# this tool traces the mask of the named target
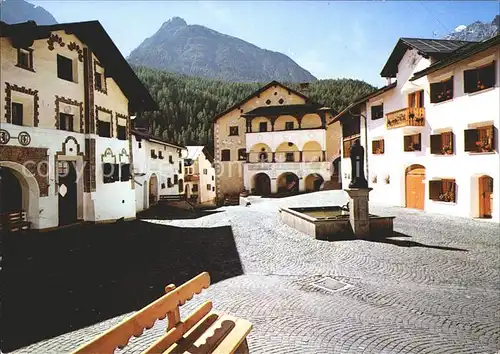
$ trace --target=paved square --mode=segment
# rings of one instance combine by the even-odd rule
[[[332,242],[317,241],[277,221],[277,206],[342,205],[346,201],[343,191],[329,191],[281,199],[265,199],[256,201],[249,207],[224,207],[224,212],[191,220],[155,221],[181,227],[209,227],[231,225],[245,274],[216,283],[185,306],[184,315],[206,298],[214,299],[214,308],[248,319],[254,326],[249,338],[250,353],[498,353],[500,325],[499,281],[500,249],[499,224],[453,217],[433,215],[407,209],[372,206],[370,213],[395,216],[396,237],[373,242],[359,240]],[[15,353],[54,353],[67,352],[120,320],[120,317],[20,349]],[[138,340],[133,339],[128,352],[140,352],[166,329],[164,322],[160,321]],[[321,289],[312,284],[327,277],[352,285],[334,292]]]

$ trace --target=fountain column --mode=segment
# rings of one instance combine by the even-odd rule
[[[356,237],[364,237],[369,236],[370,231],[369,208],[369,192],[373,189],[368,187],[368,183],[364,175],[364,149],[360,144],[359,139],[357,139],[351,147],[350,151],[351,167],[351,181],[348,188],[344,190],[349,196],[349,214],[350,222],[353,232]]]

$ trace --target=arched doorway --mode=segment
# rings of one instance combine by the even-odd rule
[[[405,191],[406,207],[409,208],[424,210],[425,198],[425,186],[424,182],[425,178],[425,167],[421,165],[412,165],[406,169],[405,174],[406,178]]]
[[[307,192],[310,192],[319,191],[324,181],[323,177],[321,175],[317,174],[309,174],[305,179],[305,188]]]
[[[253,178],[253,193],[257,195],[265,196],[271,194],[271,183],[270,178],[267,174],[263,173],[257,173]]]
[[[158,199],[158,180],[156,175],[152,174],[149,181],[149,206],[151,206],[157,203]]]
[[[11,169],[3,167],[0,167],[0,194],[1,198],[0,207],[0,214],[4,214],[14,212],[19,212],[23,209],[22,205],[23,200],[22,187],[20,182]]]
[[[18,163],[9,161],[0,161],[0,177],[2,178],[0,182],[0,199],[1,197],[0,207],[7,212],[7,209],[14,209],[21,210],[27,213],[27,219],[31,224],[31,228],[36,229],[40,227],[39,221],[40,211],[39,207],[40,191],[37,181],[31,172],[24,166]],[[18,191],[20,187],[21,192]],[[3,197],[8,195],[10,197]]]
[[[297,193],[298,193],[299,189],[299,178],[293,173],[289,172],[285,172],[278,177],[277,180],[278,193],[290,194]]]
[[[478,178],[478,182],[479,214],[479,218],[492,218],[493,192],[493,178],[487,175],[484,175]]]

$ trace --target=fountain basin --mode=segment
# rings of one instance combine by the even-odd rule
[[[289,208],[279,207],[279,217],[280,221],[308,235],[320,240],[337,240],[354,239],[354,234],[350,222],[350,217],[349,212],[344,210],[339,206],[330,206],[326,207],[297,207]],[[370,237],[383,237],[392,236],[393,232],[393,219],[396,217],[388,216],[380,216],[369,214],[369,219]]]

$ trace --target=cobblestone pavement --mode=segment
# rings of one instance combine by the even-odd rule
[[[183,315],[206,298],[213,299],[215,308],[250,320],[255,325],[249,337],[251,353],[499,353],[500,312],[499,293],[499,224],[430,214],[406,209],[371,206],[371,213],[396,216],[395,229],[399,236],[379,242],[370,242],[361,240],[329,242],[317,241],[277,221],[277,206],[345,204],[343,192],[329,191],[281,199],[258,199],[248,207],[225,207],[223,212],[193,220],[156,221],[184,227],[231,225],[245,274],[218,282],[184,306]],[[122,316],[27,347],[15,353],[52,353],[67,352],[120,320]],[[165,322],[160,321],[138,340],[134,339],[127,352],[139,352],[164,331]],[[311,284],[325,277],[329,277],[352,285],[335,292],[318,289]]]

